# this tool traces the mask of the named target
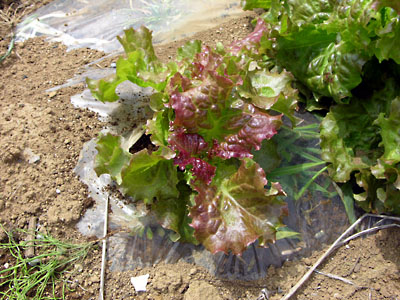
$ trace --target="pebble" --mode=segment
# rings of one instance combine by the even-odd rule
[[[332,296],[336,299],[343,299],[341,295],[338,293],[336,293]]]
[[[80,264],[75,264],[74,267],[75,270],[79,272],[82,272],[83,270],[83,266]]]
[[[313,263],[312,262],[310,258],[307,258],[303,259],[304,264],[308,266],[309,266]]]
[[[49,92],[48,96],[51,98],[54,98],[57,94],[57,92],[55,91],[51,91],[53,92]]]
[[[191,268],[189,272],[190,275],[195,275],[197,273],[197,269],[195,268]]]

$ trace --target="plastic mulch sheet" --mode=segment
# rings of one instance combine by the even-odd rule
[[[310,185],[310,179],[324,167],[324,163],[318,163],[319,141],[310,133],[318,131],[318,120],[308,113],[298,115],[305,120],[298,131],[287,129],[273,139],[280,146],[279,151],[282,155],[282,167],[309,163],[310,156],[302,154],[308,153],[316,159],[315,167],[307,168],[295,174],[283,175],[273,175],[273,180],[278,180],[288,194],[287,201],[290,215],[283,221],[290,229],[299,232],[299,237],[282,239],[266,248],[257,247],[257,244],[250,245],[241,257],[220,253],[213,255],[201,246],[196,246],[174,242],[174,233],[161,228],[153,217],[146,217],[146,210],[145,206],[131,204],[119,193],[108,175],[97,177],[93,169],[94,158],[96,154],[95,141],[90,141],[85,145],[75,171],[83,182],[88,185],[91,197],[96,201],[95,207],[87,212],[77,226],[83,234],[102,236],[104,207],[106,199],[110,199],[109,232],[118,232],[109,238],[108,258],[112,261],[111,270],[119,271],[130,270],[136,267],[150,266],[159,262],[172,263],[182,260],[206,267],[210,272],[222,277],[249,280],[265,277],[268,265],[280,266],[285,260],[298,258],[310,255],[312,251],[320,249],[335,240],[349,225],[343,205],[335,187],[326,173],[321,172]],[[144,123],[149,112],[140,110],[148,95],[152,91],[142,90],[132,84],[124,83],[122,88],[118,87],[118,91],[122,99],[117,102],[104,104],[94,100],[88,91],[73,98],[73,104],[91,109],[99,113],[111,125],[117,118],[121,124],[118,128],[110,126],[106,130],[123,135],[127,148],[143,133],[139,125]],[[265,168],[262,150],[255,153],[255,159]],[[308,187],[301,196],[301,189],[308,183]],[[122,120],[129,120],[126,125]]]
[[[107,52],[111,52],[119,49],[120,45],[115,37],[122,34],[124,29],[131,27],[138,29],[142,24],[153,31],[154,43],[159,43],[173,41],[213,27],[227,20],[227,18],[237,16],[243,12],[240,6],[240,1],[227,0],[103,0],[56,0],[41,8],[25,19],[17,28],[17,42],[36,36],[48,36],[54,41],[60,41],[67,45],[69,49],[86,47]]]

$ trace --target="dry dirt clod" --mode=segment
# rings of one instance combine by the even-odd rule
[[[189,287],[184,296],[184,300],[211,300],[209,299],[218,300],[222,300],[224,299],[220,296],[217,288],[205,282],[195,282],[191,284],[190,283]]]

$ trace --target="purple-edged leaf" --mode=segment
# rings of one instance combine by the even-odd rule
[[[285,195],[278,183],[273,183],[269,191],[264,187],[267,183],[264,172],[254,161],[243,161],[238,171],[229,177],[221,180],[219,185],[201,185],[196,187],[198,194],[195,198],[196,205],[191,209],[190,214],[193,220],[191,225],[195,230],[195,238],[213,253],[221,251],[226,253],[230,251],[234,254],[241,254],[248,245],[259,239],[261,246],[265,246],[267,242],[275,241],[276,228],[280,225],[280,219],[286,211],[286,207],[283,201],[279,200],[278,196]]]
[[[232,54],[237,55],[242,49],[251,50],[257,53],[259,46],[259,44],[263,36],[267,31],[267,27],[264,20],[262,19],[258,19],[257,24],[253,32],[243,39],[235,42],[234,43],[230,45],[230,49],[232,53]]]
[[[253,157],[251,153],[252,149],[258,150],[261,148],[261,144],[263,140],[272,138],[277,132],[282,123],[281,119],[282,115],[272,116],[256,108],[250,104],[245,104],[247,107],[241,117],[233,120],[231,126],[234,128],[240,128],[237,133],[228,135],[221,143],[214,143],[213,152],[216,155],[222,158],[227,159],[234,157],[238,158]]]
[[[170,145],[172,150],[178,151],[186,156],[198,155],[206,151],[209,147],[208,142],[207,144],[201,135],[195,134],[189,134],[182,131],[172,133],[168,141]]]
[[[212,179],[215,174],[216,167],[211,165],[204,160],[197,156],[202,154],[205,155],[207,150],[210,149],[208,145],[200,135],[196,134],[187,134],[182,132],[171,134],[169,141],[170,147],[178,153],[174,159],[174,163],[179,166],[181,170],[185,170],[189,166],[191,166],[191,173],[197,177],[195,178],[207,184],[211,183]]]
[[[184,83],[181,87],[184,91],[179,91],[178,87],[171,93],[170,100],[171,106],[175,111],[175,119],[172,125],[177,128],[184,127],[188,133],[200,133],[208,143],[214,139],[221,140],[233,130],[229,126],[230,120],[241,113],[239,110],[231,107],[232,100],[230,97],[234,83],[229,79],[210,71],[206,74],[199,75],[204,79],[196,85],[188,86],[185,79],[180,74],[176,74],[173,80],[174,83],[178,81]]]
[[[177,128],[184,127],[188,133],[196,133],[200,135],[209,143],[213,143],[213,153],[223,158],[228,159],[234,157],[240,158],[247,157],[252,157],[250,152],[254,148],[259,150],[262,140],[271,138],[277,131],[281,124],[281,115],[277,116],[272,116],[265,112],[244,101],[231,98],[232,89],[234,85],[232,81],[209,71],[207,79],[203,76],[203,82],[198,86],[190,87],[185,83],[186,90],[181,92],[176,88],[171,97],[171,105],[175,112],[175,119],[172,125]],[[176,74],[173,82],[187,82],[180,74]]]

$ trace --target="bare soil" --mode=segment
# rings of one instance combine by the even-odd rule
[[[86,187],[79,181],[73,171],[84,143],[95,137],[104,125],[93,112],[74,108],[70,101],[70,97],[83,91],[85,87],[83,83],[47,94],[47,89],[65,82],[80,70],[82,66],[105,55],[91,49],[81,49],[68,52],[62,44],[46,42],[43,38],[35,38],[16,45],[12,54],[0,64],[0,222],[7,228],[27,228],[30,217],[37,217],[38,224],[60,239],[84,242],[90,239],[78,233],[75,224],[93,202],[87,195]],[[203,268],[182,262],[170,265],[162,264],[121,273],[108,271],[106,278],[106,299],[257,299],[264,287],[270,292],[270,299],[280,299],[300,278],[322,253],[316,252],[310,257],[298,261],[287,262],[280,268],[269,267],[267,278],[256,281],[229,281],[214,277]],[[320,271],[344,277],[355,284],[350,284],[315,273],[293,299],[400,299],[400,230],[390,229],[351,242],[337,251],[321,266]],[[67,291],[65,299],[97,299],[99,291],[101,252],[100,246],[91,251],[87,259],[80,265],[75,265],[69,277],[73,291]],[[247,35],[251,30],[250,20],[254,15],[247,13],[241,17],[192,37],[212,46],[218,41],[228,44]],[[137,294],[130,283],[131,276],[150,274],[148,292]],[[180,41],[157,47],[157,52],[162,59],[167,60],[173,58],[175,51],[185,41]],[[1,29],[0,53],[5,53],[10,42],[9,29],[4,23]],[[23,4],[33,10],[43,4],[37,1],[27,1]],[[1,268],[7,262],[6,252],[0,250]],[[108,67],[112,60],[104,60],[98,67]],[[3,12],[9,7],[9,1],[2,4]],[[0,239],[6,238],[1,231]],[[27,13],[20,9],[19,15]]]

